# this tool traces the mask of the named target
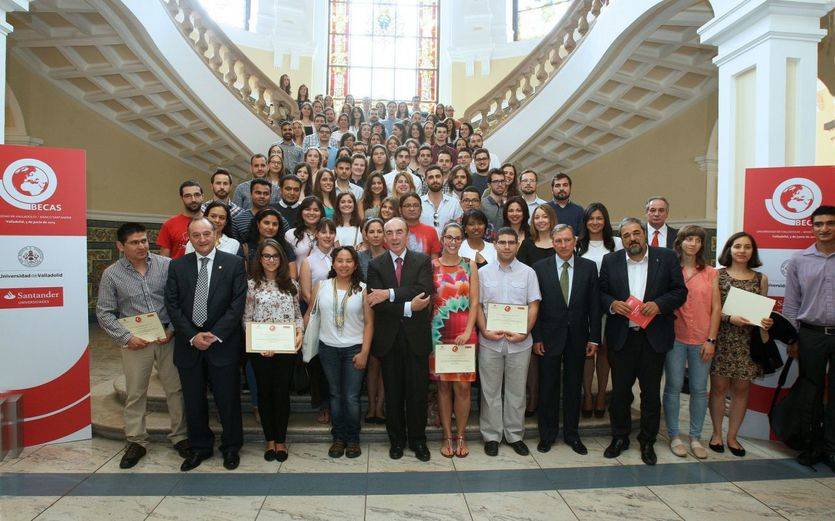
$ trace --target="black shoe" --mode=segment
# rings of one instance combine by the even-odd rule
[[[605,449],[604,453],[604,457],[610,459],[618,457],[621,453],[629,448],[629,438],[613,438],[613,439],[609,446]]]
[[[591,418],[593,414],[594,410],[592,409],[581,409],[581,414],[583,418]]]
[[[425,443],[418,443],[411,449],[414,451],[415,457],[419,460],[423,462],[428,462],[431,457],[430,451]]]
[[[489,441],[484,444],[484,450],[485,454],[489,456],[494,457],[498,455],[499,447],[499,443],[496,441]]]
[[[187,438],[176,443],[173,447],[177,452],[180,457],[184,459],[188,457],[190,450],[190,445]]]
[[[710,449],[717,453],[723,453],[725,452],[725,448],[724,444],[717,444],[709,443],[708,446]]]
[[[230,452],[223,454],[223,465],[225,469],[230,470],[235,470],[239,465],[240,461],[240,457],[238,451]]]
[[[267,461],[275,461],[276,457],[276,451],[273,449],[269,449],[265,451],[264,455],[264,459]]]
[[[276,458],[275,458],[277,462],[283,462],[287,460],[288,458],[288,452],[285,450],[276,450]]]
[[[146,455],[147,451],[143,446],[137,443],[131,442],[127,447],[119,465],[120,469],[128,469],[134,467],[142,457]]]
[[[541,439],[537,445],[537,451],[541,453],[545,453],[549,452],[552,446],[552,442],[549,442]]]
[[[824,456],[817,450],[810,449],[804,451],[797,455],[796,460],[802,465],[810,467],[814,467],[817,463],[823,461]]]
[[[191,450],[187,458],[186,457],[181,465],[180,470],[185,472],[192,470],[197,467],[205,460],[212,456],[212,452],[199,451]]]
[[[330,448],[327,455],[331,458],[339,458],[343,456],[345,452],[346,446],[345,442],[339,441],[334,441]]]
[[[728,448],[733,455],[737,457],[743,457],[747,454],[746,453],[745,449],[740,444],[738,448],[728,445]]]
[[[574,452],[581,455],[587,455],[588,451],[587,447],[583,444],[579,438],[571,441],[566,441],[566,444],[571,447]]]
[[[533,417],[536,413],[536,410],[525,410],[524,417],[527,418]]]
[[[390,459],[397,460],[402,458],[404,452],[402,446],[393,443],[390,447],[389,453]]]
[[[830,468],[831,472],[835,472],[835,455],[831,454],[825,454],[827,455],[823,455],[820,461],[825,465]]]
[[[509,444],[518,455],[522,456],[526,456],[530,454],[529,450],[526,444],[521,440],[514,442]]]
[[[605,408],[603,409],[595,409],[594,412],[594,416],[597,418],[603,418],[605,415],[607,411]]]
[[[654,466],[657,462],[657,456],[654,450],[654,443],[646,443],[641,445],[640,449],[641,453],[641,460],[647,465]]]

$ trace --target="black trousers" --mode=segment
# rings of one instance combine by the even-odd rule
[[[810,442],[812,447],[830,454],[835,455],[835,336],[801,327],[799,331],[799,378],[805,378],[816,386],[816,391],[814,402],[802,410],[802,421],[807,425],[812,424],[811,434]],[[827,363],[829,367],[828,390],[829,400],[824,410],[823,403],[824,390],[826,383]],[[823,433],[820,432],[820,417],[823,413]]]
[[[660,398],[660,386],[666,354],[654,351],[643,330],[636,331],[630,330],[623,346],[618,350],[609,349],[608,356],[611,369],[613,388],[610,409],[610,419],[613,438],[628,438],[631,431],[631,406],[634,398],[632,390],[636,377],[640,385],[641,399],[640,431],[638,437],[639,443],[654,443],[659,430],[661,405]]]
[[[212,453],[214,445],[214,434],[209,426],[209,418],[207,388],[210,382],[215,403],[221,419],[222,429],[220,451],[223,453],[239,451],[243,443],[243,436],[240,394],[240,371],[238,362],[223,366],[213,366],[202,351],[198,363],[190,368],[178,367],[181,382],[189,442],[193,450]]]
[[[391,444],[405,447],[407,439],[410,447],[426,441],[425,429],[427,420],[427,400],[429,367],[428,356],[417,356],[408,351],[405,333],[401,328],[396,338],[394,347],[385,356],[381,357],[381,369],[384,385],[386,408],[386,428]]]
[[[562,354],[555,355],[547,354],[539,358],[539,400],[537,412],[540,440],[552,443],[556,440],[559,430],[560,404],[560,392],[562,384],[563,438],[567,443],[579,439],[578,429],[581,398],[582,381],[585,358],[585,351],[566,346]]]
[[[285,443],[290,411],[290,387],[296,356],[295,354],[277,354],[270,357],[266,357],[259,354],[250,355],[257,384],[259,405],[259,411],[262,427],[266,441]]]

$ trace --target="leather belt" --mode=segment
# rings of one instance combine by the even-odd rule
[[[835,336],[835,326],[820,326],[806,323],[802,322],[800,324],[801,328],[810,330],[818,332],[828,336]]]

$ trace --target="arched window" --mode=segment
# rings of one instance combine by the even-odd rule
[[[438,66],[438,40],[439,0],[330,0],[328,62],[328,93],[338,100],[350,94],[358,99],[367,95],[374,100],[388,100],[409,101],[416,95],[426,104],[437,102]]]
[[[514,40],[524,40],[542,37],[550,31],[554,25],[565,13],[573,0],[513,0],[513,20]]]
[[[203,7],[216,23],[239,28],[245,30],[249,30],[249,24],[251,15],[253,11],[253,4],[259,0],[199,0]]]

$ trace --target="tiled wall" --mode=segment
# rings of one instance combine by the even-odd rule
[[[88,282],[87,286],[88,292],[88,308],[90,320],[95,320],[94,314],[99,281],[104,270],[119,258],[119,253],[116,247],[116,230],[123,222],[111,221],[87,220],[87,258]],[[160,224],[143,223],[148,229],[149,240],[152,246],[152,251],[158,252],[158,248],[155,244]]]

